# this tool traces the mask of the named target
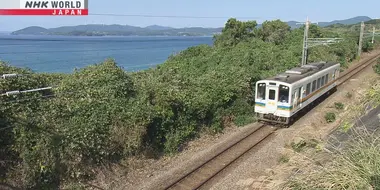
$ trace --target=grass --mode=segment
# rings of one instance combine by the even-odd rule
[[[344,108],[344,104],[340,102],[335,102],[334,104],[336,109],[339,110],[343,110]]]
[[[340,126],[340,130],[343,132],[347,132],[354,126],[352,124],[346,121],[347,122],[342,123]]]
[[[290,160],[289,156],[285,155],[283,155],[279,158],[279,162],[282,163],[288,163]]]
[[[298,176],[288,182],[286,186],[292,189],[369,189],[380,190],[380,138],[379,134],[370,134],[366,131],[362,132],[353,128],[353,132],[350,136],[350,140],[346,143],[346,146],[344,150],[335,147],[327,156],[332,158],[331,161],[321,166],[314,163],[316,162],[309,162],[313,169],[308,173],[304,173],[300,176]]]
[[[336,120],[336,116],[335,113],[329,112],[325,114],[325,118],[326,122],[331,123],[335,121]]]
[[[292,149],[296,152],[301,152],[306,148],[314,148],[318,149],[318,148],[320,145],[318,140],[314,139],[299,139],[296,141],[292,141],[290,145]]]
[[[303,139],[300,140],[296,142],[291,142],[291,144],[290,144],[292,148],[295,152],[300,152],[305,148],[307,144],[305,140]]]
[[[237,116],[234,121],[234,122],[237,126],[241,127],[254,122],[255,120],[255,118],[249,115],[239,115],[241,116]]]

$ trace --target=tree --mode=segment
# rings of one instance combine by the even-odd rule
[[[266,21],[262,24],[262,28],[259,30],[260,36],[263,41],[275,43],[277,45],[281,44],[286,36],[290,31],[291,27],[286,23],[279,20],[275,20],[273,21]]]
[[[310,24],[309,31],[309,37],[312,38],[323,38],[325,36],[323,31],[322,31],[321,27],[320,27],[316,25],[312,24],[311,26]]]
[[[246,40],[250,37],[252,37],[256,36],[256,30],[257,22],[255,21],[249,21],[245,22],[239,21],[234,18],[230,18],[225,25],[224,29],[222,30],[222,34],[214,36],[214,45],[217,46],[234,46],[240,42]]]

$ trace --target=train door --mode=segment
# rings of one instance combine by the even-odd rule
[[[302,106],[302,99],[304,98],[304,94],[305,92],[304,86],[303,85],[300,89],[299,87],[299,93],[298,91],[299,97],[298,104],[298,108],[301,108]]]
[[[294,89],[293,96],[293,106],[291,107],[296,108],[297,108],[298,102],[298,89],[296,89],[295,91]]]
[[[276,86],[268,86],[267,91],[267,103],[266,108],[269,113],[275,113],[277,109],[277,101],[278,87]]]

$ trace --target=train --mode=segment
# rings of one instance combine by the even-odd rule
[[[257,81],[255,87],[255,113],[259,122],[267,122],[281,124],[288,126],[301,111],[315,103],[320,97],[330,93],[334,90],[336,90],[337,82],[340,72],[340,63],[328,62],[324,62],[320,62],[308,63],[308,64],[290,69],[284,72],[272,77]]]

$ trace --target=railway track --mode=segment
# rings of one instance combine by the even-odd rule
[[[236,142],[222,150],[218,153],[204,162],[195,167],[169,184],[164,188],[165,190],[170,189],[197,189],[204,185],[213,178],[220,173],[226,168],[248,152],[273,134],[278,128],[265,124],[261,124],[258,128],[250,132],[245,136]],[[341,73],[341,74],[337,80],[337,85],[339,86],[343,84],[352,77],[357,74],[361,71],[374,63],[380,56],[380,53],[375,56],[367,60],[363,63],[355,66]]]
[[[244,137],[233,144],[227,147],[215,155],[174,181],[163,189],[182,189],[180,190],[189,189],[197,189],[205,184],[221,172],[227,167],[249,151],[254,147],[259,144],[273,134],[273,132],[278,129],[271,126],[265,124],[261,124],[258,128],[250,132]]]
[[[374,56],[374,57],[367,60],[364,63],[360,64],[357,65],[351,68],[350,68],[344,72],[340,75],[337,81],[337,86],[339,86],[343,84],[348,80],[358,73],[374,63],[379,57],[380,59],[380,54],[378,54]]]

